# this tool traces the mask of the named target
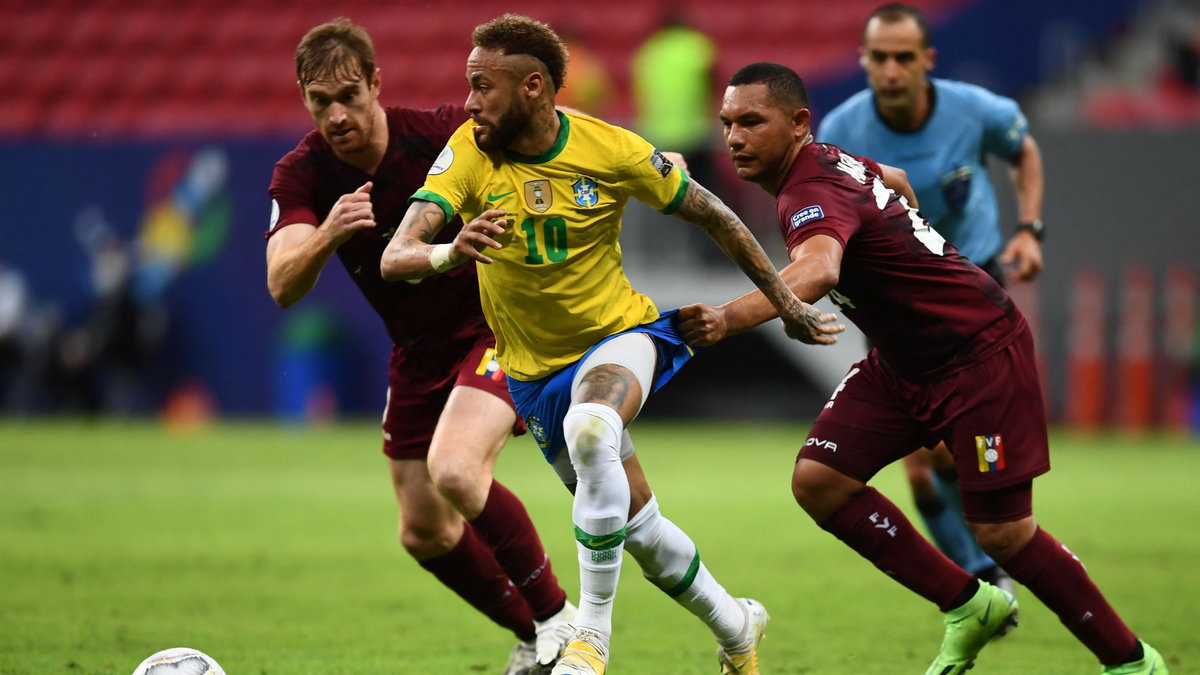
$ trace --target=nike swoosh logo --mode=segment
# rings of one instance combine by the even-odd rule
[[[979,618],[978,621],[980,625],[986,625],[987,622],[990,616],[990,612],[992,608],[992,604],[989,599],[989,604],[987,608],[983,617]]]
[[[496,201],[503,198],[516,192],[516,190],[515,190],[497,195],[492,195],[489,190],[487,197],[487,201]]]
[[[621,541],[623,537],[622,533],[617,533],[606,537],[593,539],[590,543],[591,547],[598,549],[610,548]]]

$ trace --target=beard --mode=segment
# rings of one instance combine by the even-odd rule
[[[355,121],[349,126],[350,136],[336,136],[334,130],[330,130],[325,134],[325,139],[340,155],[352,155],[369,150],[375,129],[373,116],[369,115]]]
[[[528,110],[514,106],[503,112],[494,125],[488,125],[490,131],[484,136],[476,135],[476,141],[480,150],[489,153],[501,151],[512,143],[527,127],[531,119],[531,115]]]

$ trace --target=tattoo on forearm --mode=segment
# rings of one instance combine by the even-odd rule
[[[584,401],[605,403],[619,410],[623,405],[630,391],[630,381],[633,375],[627,368],[613,364],[603,364],[591,370],[582,379],[580,393]]]
[[[689,187],[679,211],[681,217],[701,227],[743,271],[761,288],[764,283],[771,286],[776,276],[776,270],[753,235],[736,214],[718,198],[701,185],[693,182]]]

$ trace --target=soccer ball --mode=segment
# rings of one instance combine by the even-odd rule
[[[177,647],[157,652],[146,659],[134,670],[132,675],[225,675],[223,668],[211,657],[195,649],[183,647]]]

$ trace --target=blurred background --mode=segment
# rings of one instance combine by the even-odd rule
[[[376,43],[386,105],[426,108],[466,99],[463,71],[473,26],[509,10],[546,20],[570,42],[573,57],[564,102],[637,130],[662,148],[684,151],[698,176],[742,215],[778,262],[784,262],[768,195],[736,180],[723,154],[715,112],[726,78],[746,62],[769,60],[792,66],[808,82],[815,120],[866,84],[856,60],[862,25],[877,0],[797,0],[576,3],[484,0],[474,3],[277,0],[0,0],[0,92],[0,302],[0,416],[71,415],[158,417],[179,425],[235,416],[314,422],[381,413],[389,342],[378,319],[340,269],[330,267],[313,293],[286,313],[265,292],[264,236],[271,210],[267,187],[274,164],[312,128],[296,85],[292,52],[308,28],[343,14],[368,29]],[[1036,329],[1051,419],[1071,427],[1194,430],[1200,425],[1200,351],[1197,325],[1200,219],[1193,204],[1200,147],[1200,3],[1196,0],[929,0],[914,2],[930,16],[941,76],[974,82],[1020,101],[1046,160],[1046,267],[1038,282],[1012,289]],[[809,418],[864,348],[861,336],[847,335],[836,350],[789,344],[773,325],[706,351],[646,410],[646,416],[763,419]],[[634,284],[666,308],[697,301],[722,302],[750,287],[713,245],[684,223],[633,207],[622,240]],[[697,139],[674,138],[646,117],[655,99],[638,90],[639,50],[668,25],[688,25],[703,37],[692,49],[713,114]],[[1007,180],[996,181],[1006,223],[1015,223]]]

